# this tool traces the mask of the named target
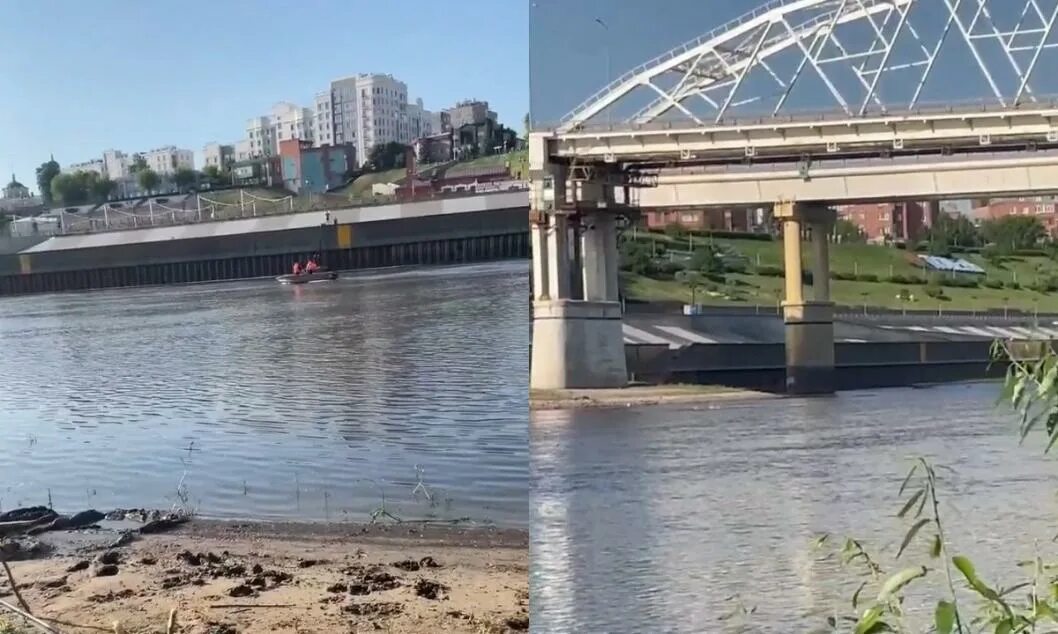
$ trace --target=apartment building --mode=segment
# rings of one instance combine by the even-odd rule
[[[926,201],[899,202],[841,205],[835,208],[839,217],[849,221],[860,227],[870,242],[886,242],[890,241],[915,242],[924,239],[929,229],[936,224],[939,214],[939,204]]]
[[[421,99],[409,105],[406,84],[390,75],[376,74],[362,74],[332,81],[329,93],[320,93],[315,98],[316,146],[350,144],[356,148],[356,157],[361,165],[366,160],[372,147],[390,142],[411,143],[414,139],[430,135],[432,114],[424,108]]]
[[[148,168],[160,175],[170,175],[181,169],[194,169],[194,154],[192,150],[178,148],[174,146],[165,146],[147,151],[142,154]]]
[[[204,146],[203,151],[204,168],[212,166],[223,169],[235,161],[235,145],[223,144],[213,142]]]
[[[61,168],[61,172],[65,173],[86,172],[95,172],[101,175],[106,175],[106,171],[103,160],[97,159],[93,159],[86,161],[77,163],[73,163]]]
[[[235,159],[239,161],[262,157],[270,157],[278,155],[279,142],[292,139],[314,141],[316,137],[315,115],[312,108],[303,107],[287,102],[281,102],[273,106],[270,114],[251,118],[247,121],[245,142],[237,143],[233,150]]]
[[[454,128],[459,128],[466,125],[473,125],[478,126],[483,125],[490,119],[494,124],[497,120],[497,113],[490,110],[488,102],[475,99],[469,99],[458,103],[453,107],[446,110],[449,118],[449,125]]]
[[[1058,235],[1058,207],[1056,207],[1056,198],[1049,196],[1040,196],[1038,197],[1026,197],[973,201],[978,205],[973,210],[973,215],[978,221],[996,219],[1011,216],[1032,216],[1038,219],[1045,228],[1048,234],[1053,236]]]

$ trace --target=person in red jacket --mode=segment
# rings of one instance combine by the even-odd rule
[[[297,276],[301,274],[301,267],[300,262],[296,261],[294,261],[292,269],[293,275]]]
[[[314,258],[310,258],[307,263],[306,268],[306,273],[312,273],[316,272],[319,268]]]

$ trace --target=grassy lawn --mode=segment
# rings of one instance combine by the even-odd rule
[[[1058,262],[1042,256],[1017,256],[996,265],[975,254],[959,255],[987,270],[987,279],[1021,283],[1022,289],[962,288],[944,287],[945,300],[927,296],[923,285],[859,281],[831,280],[831,297],[836,303],[849,306],[863,305],[914,310],[980,310],[1006,307],[1030,311],[1058,312],[1058,293],[1042,293],[1026,288],[1041,277],[1058,276]],[[830,251],[832,273],[872,274],[883,280],[894,275],[924,277],[926,272],[912,264],[914,254],[899,249],[863,244],[833,244]],[[696,303],[719,305],[776,305],[782,298],[783,278],[750,274],[728,274],[728,285],[710,293],[699,290],[696,294]],[[694,237],[675,240],[664,234],[639,232],[636,237],[639,241],[663,243],[670,249],[686,250],[694,244],[710,242],[730,253],[738,253],[748,262],[750,272],[757,267],[782,267],[782,242],[778,241]],[[691,301],[691,289],[683,283],[673,280],[656,280],[624,272],[622,278],[625,292],[629,298],[650,301]],[[913,302],[899,300],[899,293],[906,288],[913,296]],[[804,256],[807,271],[810,247],[804,244]],[[732,296],[726,293],[730,289],[737,290]],[[812,297],[808,286],[805,297]]]
[[[475,170],[505,166],[510,163],[512,173],[518,175],[527,171],[527,150],[522,150],[504,154],[500,154],[482,157],[455,164],[446,171],[446,176],[455,177],[464,174],[472,174]]]

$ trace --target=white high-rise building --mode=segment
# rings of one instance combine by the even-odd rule
[[[275,105],[269,115],[250,118],[247,124],[247,132],[248,152],[240,141],[235,150],[236,160],[252,158],[275,156],[278,152],[280,141],[294,139],[313,141],[317,138],[315,116],[312,108],[301,107],[285,101]]]
[[[331,92],[328,91],[319,93],[315,97],[314,111],[315,131],[315,144],[317,147],[336,144],[335,138],[334,115]]]
[[[409,143],[422,134],[423,109],[420,101],[415,104],[417,111],[414,124],[410,118],[406,84],[389,75],[377,74],[361,74],[355,76],[331,81],[330,100],[328,104],[326,92],[316,97],[317,134],[321,129],[325,135],[329,128],[334,144],[351,143],[355,146],[358,162],[362,165],[367,159],[373,146],[390,142]],[[317,136],[316,145],[328,144]]]
[[[113,180],[118,180],[128,178],[130,174],[130,168],[132,164],[132,158],[123,152],[118,150],[111,149],[104,151],[103,156],[104,171],[107,177]]]
[[[213,142],[204,146],[203,153],[204,167],[214,166],[220,169],[225,169],[234,159],[235,147],[232,145]]]
[[[274,106],[271,116],[271,122],[275,129],[276,148],[278,152],[278,143],[284,140],[297,139],[313,141],[315,137],[313,109],[301,107],[291,103],[283,102]]]
[[[194,151],[178,148],[174,146],[166,146],[159,148],[153,149],[143,153],[147,167],[160,175],[172,175],[179,169],[194,169]]]
[[[249,143],[249,155],[245,158],[255,158],[275,155],[278,150],[275,135],[275,128],[272,124],[270,116],[258,116],[250,119],[247,124],[247,139]]]
[[[252,142],[248,137],[247,139],[243,139],[236,142],[234,148],[234,160],[238,162],[247,160],[254,158],[255,154],[253,152],[251,144]]]

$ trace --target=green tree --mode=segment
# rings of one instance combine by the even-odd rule
[[[160,179],[157,173],[148,168],[139,171],[137,176],[138,184],[147,194],[151,194],[156,189],[160,183]]]
[[[141,154],[137,153],[133,155],[133,161],[129,168],[129,172],[133,175],[148,169],[147,163],[144,157]]]
[[[838,218],[834,224],[832,236],[835,243],[864,243],[867,239],[866,233],[855,223],[843,218]]]
[[[215,187],[222,184],[225,180],[224,175],[219,167],[215,165],[208,165],[203,169],[202,176],[208,184]]]
[[[116,189],[117,185],[113,180],[105,177],[98,177],[91,180],[88,184],[90,197],[94,202],[101,203],[107,201]]]
[[[51,180],[51,194],[54,201],[66,205],[81,205],[90,201],[92,193],[92,187],[99,178],[94,172],[83,172],[79,171],[74,173],[61,173]]]
[[[194,170],[187,168],[178,168],[173,176],[173,181],[179,191],[184,192],[197,181],[197,176]]]
[[[688,270],[699,273],[708,278],[719,281],[723,281],[725,271],[725,267],[722,255],[719,250],[709,245],[702,245],[695,248],[691,256],[688,266]]]
[[[365,171],[372,172],[384,171],[399,168],[405,166],[405,158],[406,146],[398,142],[391,142],[376,145],[369,151],[368,160],[365,166]]]
[[[966,217],[962,215],[953,216],[948,214],[941,214],[927,234],[928,250],[931,255],[947,256],[951,254],[953,247],[976,247],[981,245],[982,239],[981,234],[976,226]]]
[[[1036,248],[1038,244],[1046,235],[1046,230],[1038,218],[1031,216],[1006,216],[1001,218],[984,221],[981,225],[980,233],[988,243],[993,244],[999,253],[1010,253],[1023,249]]]
[[[41,164],[36,170],[36,177],[39,190],[44,203],[49,205],[53,203],[52,184],[53,179],[60,174],[60,168],[58,163],[51,157],[48,161]]]

